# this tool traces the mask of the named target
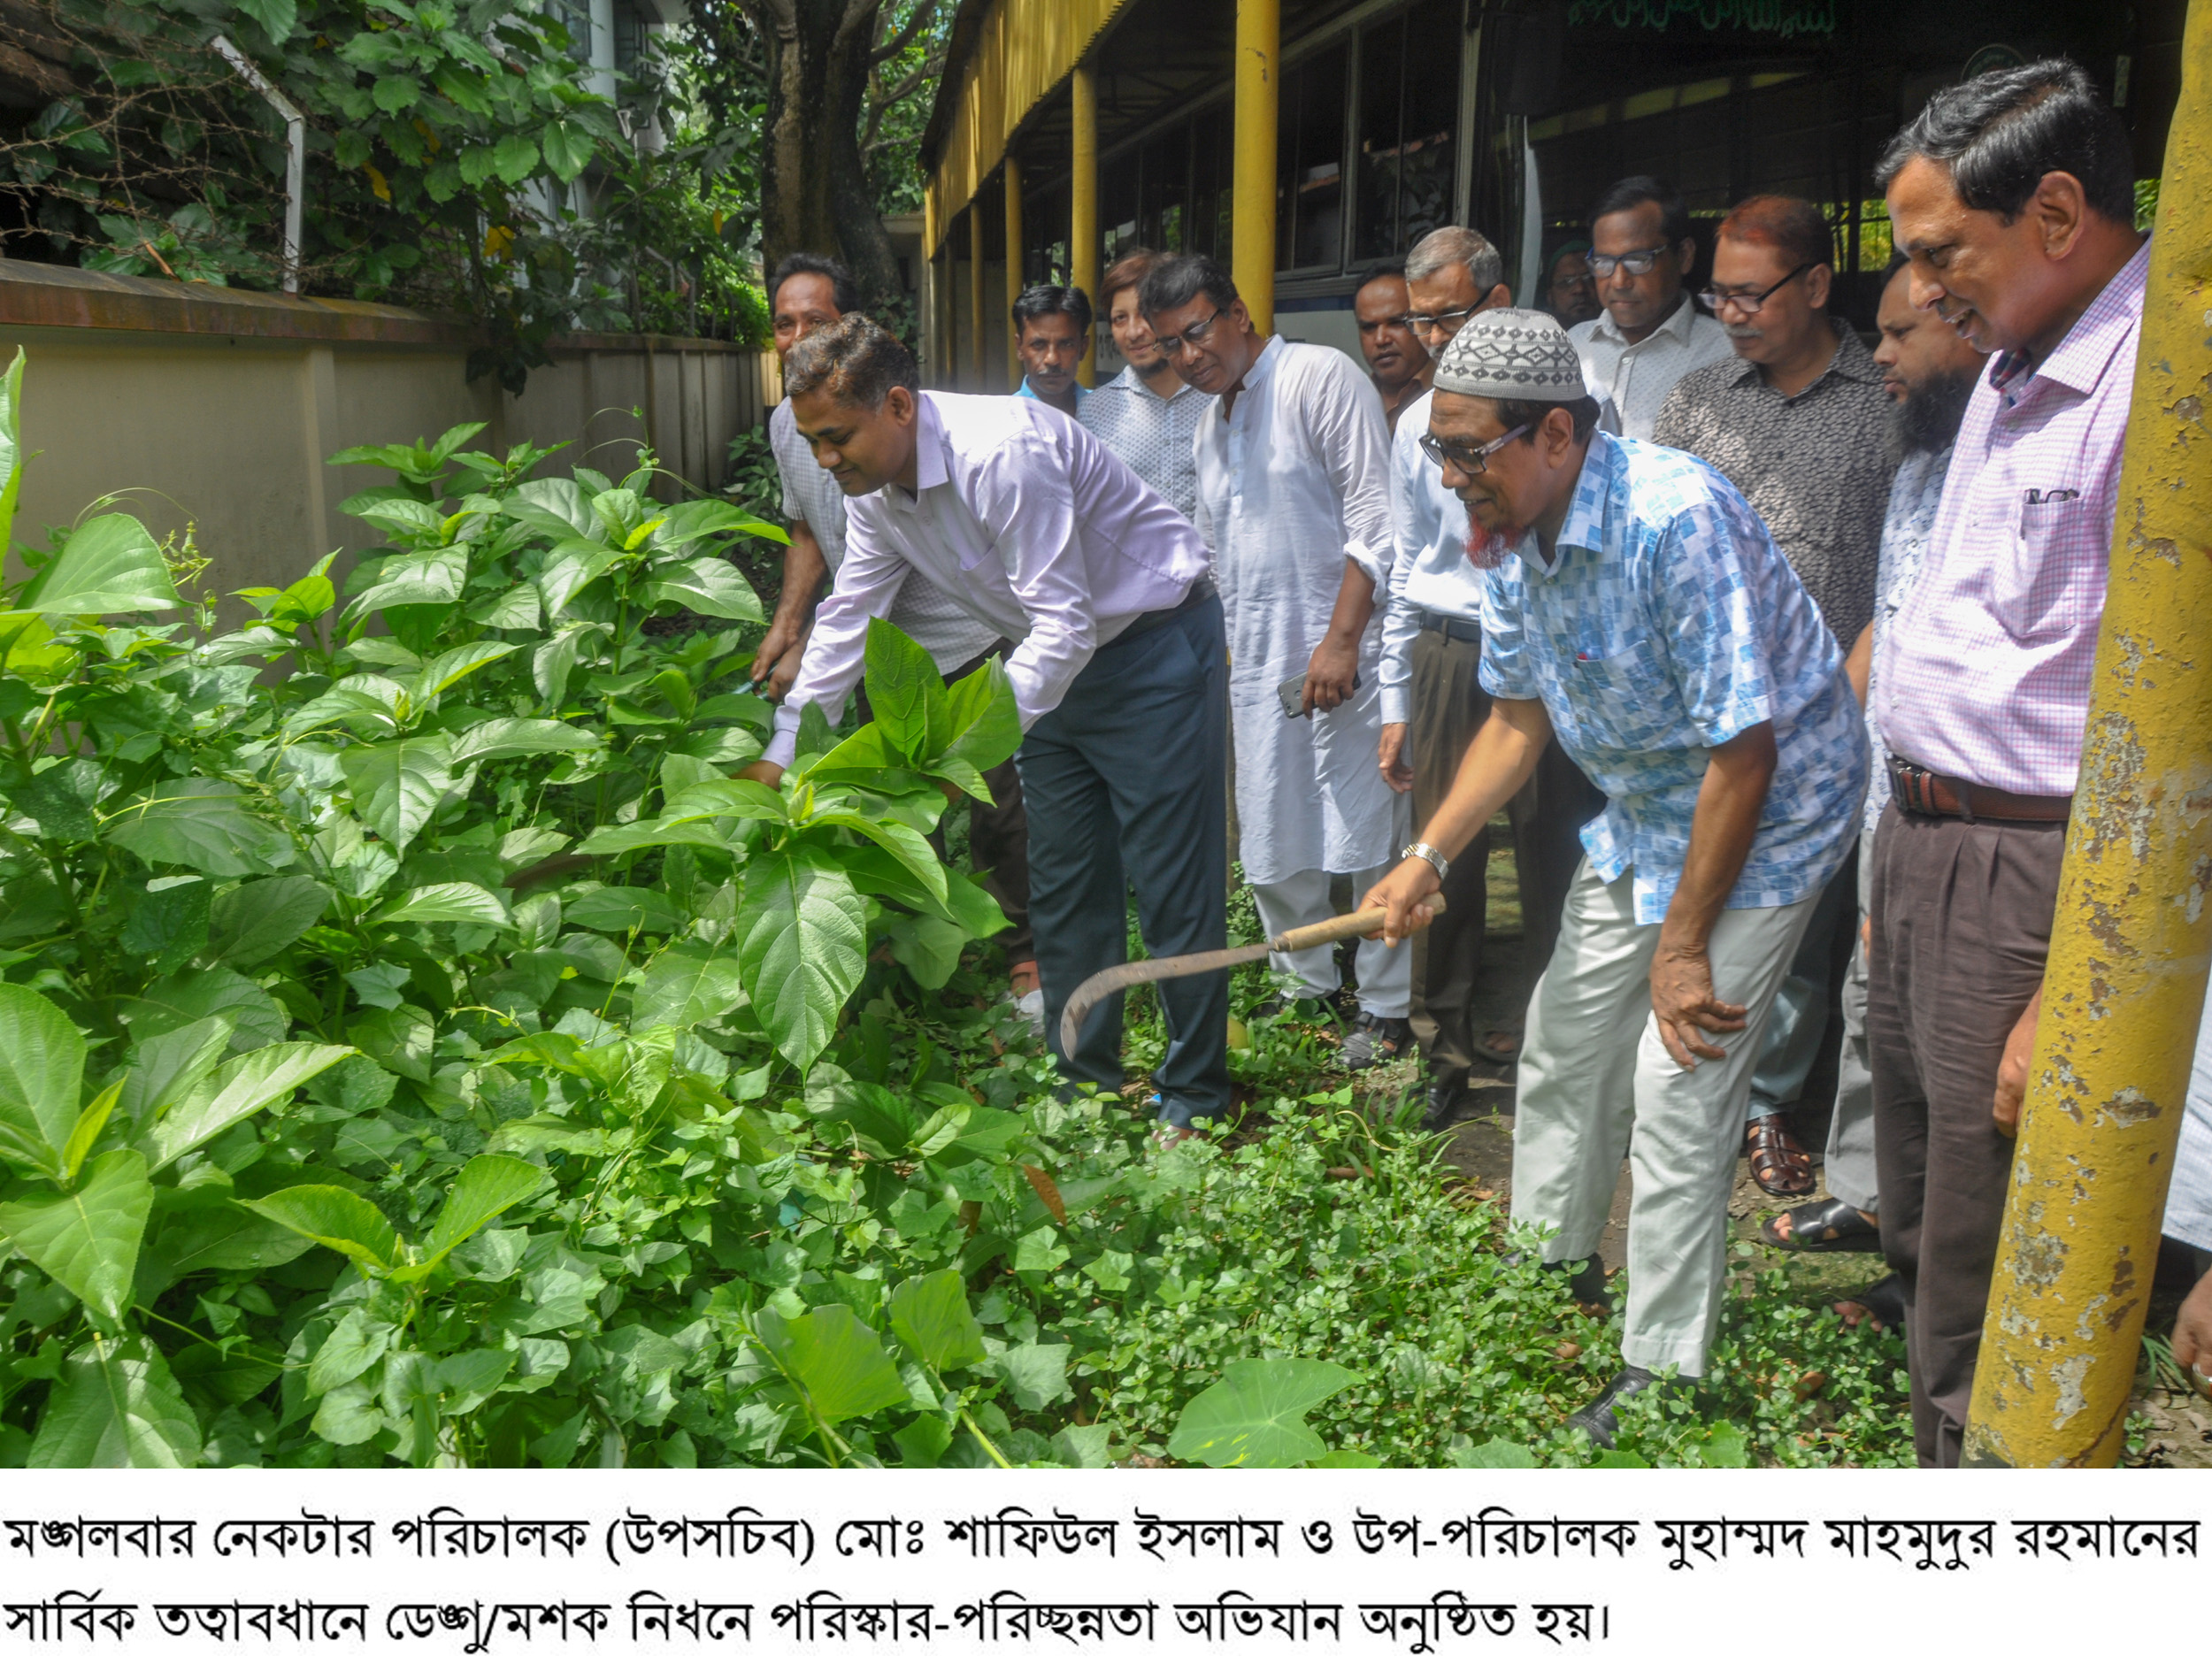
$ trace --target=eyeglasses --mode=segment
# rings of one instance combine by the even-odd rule
[[[1404,316],[1404,322],[1415,330],[1425,334],[1440,326],[1454,335],[1478,310],[1469,308],[1440,314],[1425,314],[1411,313]]]
[[[1187,327],[1182,334],[1173,336],[1156,336],[1154,342],[1163,353],[1171,357],[1178,356],[1186,342],[1202,348],[1215,324],[1227,310],[1217,308],[1211,316]]]
[[[1765,300],[1818,263],[1804,263],[1765,290],[1754,293],[1720,293],[1709,289],[1701,293],[1699,298],[1712,312],[1717,315],[1724,305],[1732,306],[1746,317],[1758,314]]]
[[[1668,252],[1670,246],[1663,244],[1644,249],[1624,253],[1617,256],[1592,253],[1586,257],[1592,276],[1601,279],[1611,276],[1617,267],[1623,268],[1630,274],[1640,276],[1650,272],[1660,258]]]
[[[1444,441],[1432,433],[1425,433],[1420,438],[1420,446],[1426,456],[1440,467],[1450,464],[1470,477],[1485,473],[1487,458],[1528,432],[1532,426],[1525,423],[1516,426],[1495,440],[1480,447],[1470,448]]]

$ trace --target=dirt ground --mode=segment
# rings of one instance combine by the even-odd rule
[[[1503,1069],[1494,1078],[1474,1082],[1455,1112],[1459,1121],[1442,1155],[1445,1165],[1494,1192],[1501,1204],[1509,1200],[1514,1096],[1511,1069]],[[1809,1303],[1847,1299],[1878,1282],[1886,1269],[1878,1255],[1788,1255],[1757,1242],[1759,1223],[1793,1204],[1822,1200],[1826,1191],[1795,1199],[1773,1198],[1760,1188],[1741,1159],[1729,1207],[1732,1236],[1763,1262],[1790,1259],[1821,1269],[1804,1292]],[[2212,1403],[2197,1394],[2154,1386],[2147,1364],[2139,1373],[2131,1410],[2145,1433],[2131,1466],[2162,1468],[2212,1468]],[[1519,912],[1509,840],[1499,840],[1491,863],[1485,990],[1498,996],[1485,1022],[1515,1022],[1532,979],[1522,969]],[[1803,1097],[1804,1107],[1822,1114],[1799,1125],[1800,1139],[1818,1156],[1825,1138],[1825,1111],[1833,1101],[1833,1039]],[[1609,1272],[1624,1264],[1627,1217],[1632,1192],[1628,1170],[1624,1165],[1599,1252]],[[2162,1271],[2147,1322],[2148,1333],[2162,1338],[2170,1332],[2187,1274]]]

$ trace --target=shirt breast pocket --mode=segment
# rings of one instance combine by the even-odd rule
[[[1618,748],[1639,749],[1657,745],[1671,727],[1670,706],[1664,700],[1671,686],[1655,644],[1645,634],[1620,642],[1601,645],[1578,653],[1574,663],[1574,691],[1580,698],[1578,725],[1586,734]]]
[[[2076,630],[2093,612],[2108,559],[2107,534],[2097,506],[2083,497],[2022,504],[2016,521],[1996,535],[1996,560],[1991,580],[1991,607],[1996,618],[2016,642],[2032,643]]]

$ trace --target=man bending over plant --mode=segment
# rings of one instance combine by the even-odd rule
[[[797,430],[848,498],[846,551],[764,757],[744,772],[773,786],[794,759],[805,707],[838,716],[863,673],[868,620],[889,613],[910,576],[926,579],[1016,648],[1006,664],[1025,736],[1018,759],[1030,831],[1031,916],[1045,1000],[1047,1035],[1057,1051],[1061,1006],[1081,980],[1125,957],[1125,893],[1133,885],[1145,943],[1159,957],[1218,947],[1225,942],[1226,640],[1206,549],[1192,524],[1088,432],[1047,403],[921,392],[912,356],[866,316],[849,314],[795,345],[785,372]],[[1194,1117],[1221,1116],[1228,1108],[1226,978],[1214,974],[1160,984],[1170,1046],[1156,1079],[1167,1147],[1181,1141]],[[1073,1081],[1118,1086],[1121,1013],[1118,999],[1093,1011],[1065,1071]]]
[[[1761,1032],[1816,900],[1853,843],[1867,768],[1856,706],[1835,640],[1757,515],[1724,478],[1693,456],[1600,433],[1574,349],[1555,319],[1527,310],[1497,310],[1472,317],[1440,357],[1424,447],[1470,512],[1469,557],[1483,579],[1481,684],[1494,701],[1447,795],[1402,863],[1367,896],[1387,909],[1386,938],[1415,932],[1451,863],[1522,785],[1553,737],[1609,801],[1587,826],[1554,955],[1531,1000],[1517,1093],[1511,1207],[1516,1223],[1546,1229],[1548,1264],[1578,1267],[1574,1292],[1594,1300],[1605,1281],[1594,1258],[1624,1153],[1633,1180],[1623,1371],[1573,1421],[1602,1446],[1613,1444],[1620,1405],[1673,1372],[1704,1375],[1725,1273],[1729,1197]]]

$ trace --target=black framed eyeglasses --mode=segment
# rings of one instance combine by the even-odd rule
[[[1485,472],[1488,457],[1529,432],[1532,426],[1525,423],[1516,426],[1489,443],[1471,448],[1447,442],[1432,433],[1424,433],[1418,442],[1425,455],[1440,467],[1449,464],[1471,477]]]
[[[1699,299],[1717,316],[1724,305],[1732,307],[1747,317],[1758,313],[1766,299],[1819,263],[1803,263],[1766,289],[1755,293],[1720,293],[1709,289],[1700,293]]]
[[[1609,277],[1617,268],[1624,268],[1632,275],[1641,276],[1651,272],[1660,258],[1668,252],[1670,246],[1663,244],[1615,256],[1590,253],[1586,258],[1591,275],[1600,279]]]
[[[1156,336],[1155,344],[1161,351],[1171,357],[1178,356],[1186,342],[1202,347],[1216,323],[1227,310],[1217,307],[1206,319],[1194,323],[1182,333],[1174,336]]]
[[[1405,323],[1425,335],[1440,327],[1454,336],[1477,310],[1472,307],[1438,314],[1410,313],[1405,316]]]

